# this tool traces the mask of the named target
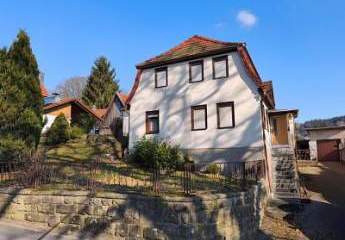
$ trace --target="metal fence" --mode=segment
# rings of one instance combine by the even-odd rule
[[[14,186],[35,187],[50,186],[50,188],[61,188],[84,189],[95,191],[100,190],[121,192],[119,191],[148,192],[156,194],[179,194],[190,195],[199,192],[221,192],[235,190],[241,190],[256,182],[265,175],[264,161],[235,162],[219,163],[213,164],[213,171],[198,166],[191,163],[186,163],[177,170],[173,171],[162,169],[141,169],[130,164],[110,161],[105,161],[100,157],[92,161],[83,163],[69,163],[64,165],[42,160],[38,157],[34,157],[27,161],[13,162],[0,162],[0,186]]]
[[[299,160],[311,160],[310,155],[310,150],[308,149],[297,149],[296,152],[296,159]]]

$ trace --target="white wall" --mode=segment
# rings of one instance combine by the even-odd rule
[[[47,121],[43,128],[42,129],[42,133],[48,132],[46,131],[50,128],[54,121],[56,117],[55,115],[48,114],[44,114],[43,117],[43,119],[47,119]]]
[[[225,79],[212,79],[212,57],[204,58],[204,81],[196,83],[189,83],[189,67],[188,62],[179,63],[168,66],[168,86],[164,88],[155,88],[155,83],[154,79],[155,75],[154,69],[148,69],[143,71],[139,86],[131,102],[130,117],[130,136],[129,147],[131,148],[136,140],[145,135],[145,111],[159,110],[160,124],[160,133],[156,135],[162,138],[169,138],[172,142],[180,144],[182,148],[189,149],[216,148],[247,147],[263,147],[260,104],[260,98],[255,84],[248,76],[245,71],[242,61],[237,53],[233,52],[228,54],[229,68],[229,78]],[[235,117],[236,127],[233,129],[217,129],[217,125],[216,102],[234,101],[235,107]],[[191,105],[207,104],[208,122],[208,129],[201,131],[191,131]]]

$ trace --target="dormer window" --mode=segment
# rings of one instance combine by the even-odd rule
[[[201,60],[197,60],[199,61],[194,61],[189,63],[189,81],[190,83],[203,81],[204,77],[204,72],[203,61]]]
[[[160,88],[168,86],[168,71],[167,67],[163,67],[155,69],[155,86],[156,88]]]
[[[213,79],[226,78],[228,77],[228,57],[226,56],[223,56],[219,57],[213,58]]]

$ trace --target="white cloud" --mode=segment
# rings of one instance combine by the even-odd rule
[[[237,21],[244,27],[250,28],[254,26],[255,25],[257,21],[257,17],[249,11],[245,10],[242,10],[238,12],[237,17]]]

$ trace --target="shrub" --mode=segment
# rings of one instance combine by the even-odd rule
[[[70,133],[70,137],[71,139],[75,139],[79,138],[86,133],[85,132],[82,128],[81,128],[77,126],[72,126],[71,129]]]
[[[168,170],[176,170],[179,165],[181,164],[182,160],[182,155],[178,145],[173,145],[166,141],[158,139],[146,139],[145,137],[138,141],[137,141],[133,149],[130,154],[130,160],[142,167],[147,168],[158,168]]]
[[[216,164],[211,164],[207,166],[206,171],[208,173],[215,175],[219,174],[221,169],[219,168],[221,167]]]
[[[50,145],[54,145],[67,142],[70,138],[70,132],[71,132],[69,124],[64,115],[64,114],[61,113],[58,117],[56,117],[52,125],[48,131],[47,136],[47,144]]]
[[[24,140],[10,136],[2,136],[0,139],[0,161],[5,161],[20,160],[27,157],[29,154],[29,149],[24,141]]]

